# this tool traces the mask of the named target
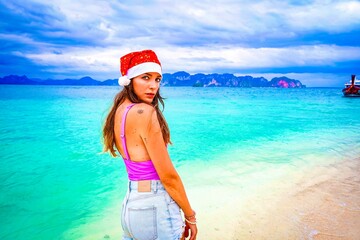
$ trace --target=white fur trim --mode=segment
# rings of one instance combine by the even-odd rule
[[[161,67],[159,64],[152,62],[146,62],[137,65],[127,70],[127,76],[130,80],[132,78],[148,72],[156,72],[162,75]]]
[[[126,86],[130,84],[131,80],[126,76],[121,76],[123,77],[119,77],[118,82],[119,85],[122,86]]]

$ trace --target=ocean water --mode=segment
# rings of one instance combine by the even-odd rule
[[[0,174],[0,239],[117,239],[121,234],[119,207],[126,190],[126,173],[121,159],[102,154],[101,135],[102,124],[114,96],[119,91],[119,87],[65,86],[26,86],[0,85],[0,159],[1,163]],[[166,99],[164,113],[170,126],[173,145],[169,147],[171,157],[190,190],[220,182],[224,172],[231,172],[231,179],[247,179],[246,186],[255,186],[268,178],[247,178],[253,174],[265,174],[269,166],[283,167],[305,165],[325,165],[329,162],[355,159],[360,156],[360,99],[342,97],[341,88],[276,89],[272,88],[212,88],[166,87],[160,90]],[[253,188],[243,188],[243,195]]]

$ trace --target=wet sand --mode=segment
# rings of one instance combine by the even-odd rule
[[[199,240],[232,239],[277,239],[352,240],[360,239],[360,158],[344,161],[334,162],[330,164],[308,166],[303,165],[281,166],[272,165],[264,166],[265,170],[250,174],[244,180],[244,175],[240,178],[236,178],[233,171],[225,171],[214,170],[213,175],[210,168],[206,175],[211,176],[222,175],[217,177],[218,181],[210,186],[192,186],[189,193],[193,203],[198,209]],[[250,185],[250,180],[256,182]],[[230,166],[224,166],[223,170]],[[200,174],[200,178],[206,177]]]

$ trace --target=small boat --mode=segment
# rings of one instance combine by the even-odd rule
[[[354,75],[352,75],[352,78],[350,82],[345,84],[345,88],[342,91],[345,97],[360,97],[360,80],[355,78],[357,77]]]

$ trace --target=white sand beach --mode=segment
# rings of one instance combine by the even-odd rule
[[[238,178],[232,176],[234,168],[224,171],[228,166],[214,170],[212,175],[209,168],[206,172],[206,176],[213,176],[214,179],[208,181],[214,183],[205,187],[200,185],[192,187],[189,194],[198,211],[199,240],[248,239],[300,239],[355,240],[360,238],[360,158],[320,166],[316,165],[303,167],[297,165],[282,167],[268,165],[261,168],[267,170],[251,174],[244,179],[244,175]]]

